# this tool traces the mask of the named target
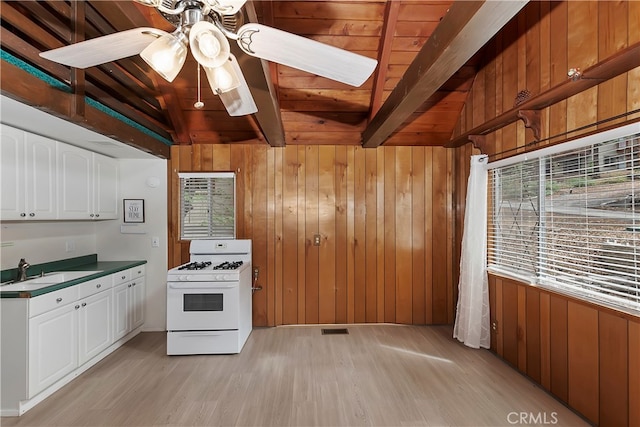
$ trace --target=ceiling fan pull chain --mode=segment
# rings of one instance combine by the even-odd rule
[[[195,109],[200,109],[204,107],[204,103],[201,100],[201,90],[200,69],[200,65],[198,62],[197,67],[197,100],[194,104]]]

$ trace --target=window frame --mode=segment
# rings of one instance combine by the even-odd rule
[[[639,286],[634,292],[633,281],[638,279],[638,252],[640,252],[640,236],[633,235],[631,249],[634,255],[630,269],[631,296],[617,297],[610,289],[616,288],[616,275],[607,276],[608,272],[614,271],[615,261],[603,263],[607,269],[604,282],[598,283],[598,276],[591,272],[589,267],[578,267],[579,271],[575,276],[585,278],[584,282],[571,285],[571,280],[564,283],[559,275],[550,275],[549,272],[563,263],[555,259],[556,263],[551,269],[547,264],[555,262],[546,243],[551,232],[557,232],[553,225],[546,225],[547,219],[559,216],[552,208],[547,209],[549,194],[547,186],[555,184],[553,172],[549,169],[551,160],[555,160],[564,153],[573,153],[581,149],[589,149],[617,143],[621,140],[633,141],[630,164],[624,167],[635,171],[637,167],[634,162],[640,162],[640,155],[633,151],[638,148],[640,136],[640,122],[630,124],[531,152],[492,162],[487,165],[489,183],[489,190],[487,242],[487,269],[491,273],[510,278],[584,300],[599,305],[636,315],[640,314]],[[502,195],[495,197],[504,186],[493,180],[493,174],[529,162],[538,162],[539,174],[538,193],[544,196],[538,197],[539,227],[536,241],[531,243],[535,257],[534,263],[536,267],[532,273],[511,269],[509,265],[500,265],[500,260],[496,261],[496,257],[503,256],[502,249],[497,246],[501,244],[496,235],[503,231],[498,229],[502,223],[496,221],[497,206],[504,203]],[[631,189],[636,195],[638,183],[637,171],[632,174]],[[640,210],[635,201],[631,207],[630,215],[636,220]],[[599,250],[606,253],[606,244],[611,243],[603,238]],[[582,217],[575,215],[588,221],[590,217],[587,209]],[[609,225],[607,220],[601,220],[602,224]],[[591,260],[591,255],[584,258]]]
[[[178,172],[178,197],[179,241],[186,241],[206,239],[235,239],[237,232],[237,215],[236,176],[235,172]],[[195,232],[191,233],[186,233],[185,221],[186,215],[184,211],[185,199],[185,180],[189,179],[208,180],[207,187],[207,202],[200,205],[202,208],[209,204],[209,211],[207,212],[208,222],[200,227],[207,230],[207,235],[195,235]],[[211,194],[212,185],[219,179],[232,179],[232,191],[231,195],[232,199],[231,205],[232,213],[226,216],[226,222],[232,215],[232,233],[222,233],[222,230],[230,230],[228,225],[217,228],[212,224],[211,217],[212,204],[214,203],[214,195]],[[220,235],[214,232],[216,229],[221,230]],[[199,185],[205,185],[204,181]]]

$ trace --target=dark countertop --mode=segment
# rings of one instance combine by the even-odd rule
[[[46,273],[58,271],[100,271],[100,272],[65,282],[53,284],[49,286],[33,290],[23,291],[2,291],[2,287],[0,287],[0,298],[30,298],[51,292],[98,278],[110,275],[114,273],[141,265],[146,264],[147,260],[113,261],[97,261],[97,257],[82,257],[83,263],[75,262],[69,262],[66,260],[45,264],[41,264],[39,270],[37,265],[33,269],[39,272],[42,271]],[[32,273],[31,268],[28,273]]]

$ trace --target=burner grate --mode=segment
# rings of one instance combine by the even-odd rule
[[[212,267],[213,270],[234,270],[240,267],[243,263],[243,261],[236,261],[232,262],[226,261],[222,263]]]
[[[199,270],[204,269],[213,263],[206,261],[204,262],[192,262],[184,265],[180,267],[178,267],[178,270]]]

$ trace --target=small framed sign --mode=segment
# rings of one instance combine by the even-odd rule
[[[144,210],[144,199],[123,199],[124,208],[123,206],[124,222],[127,223],[145,223]]]

